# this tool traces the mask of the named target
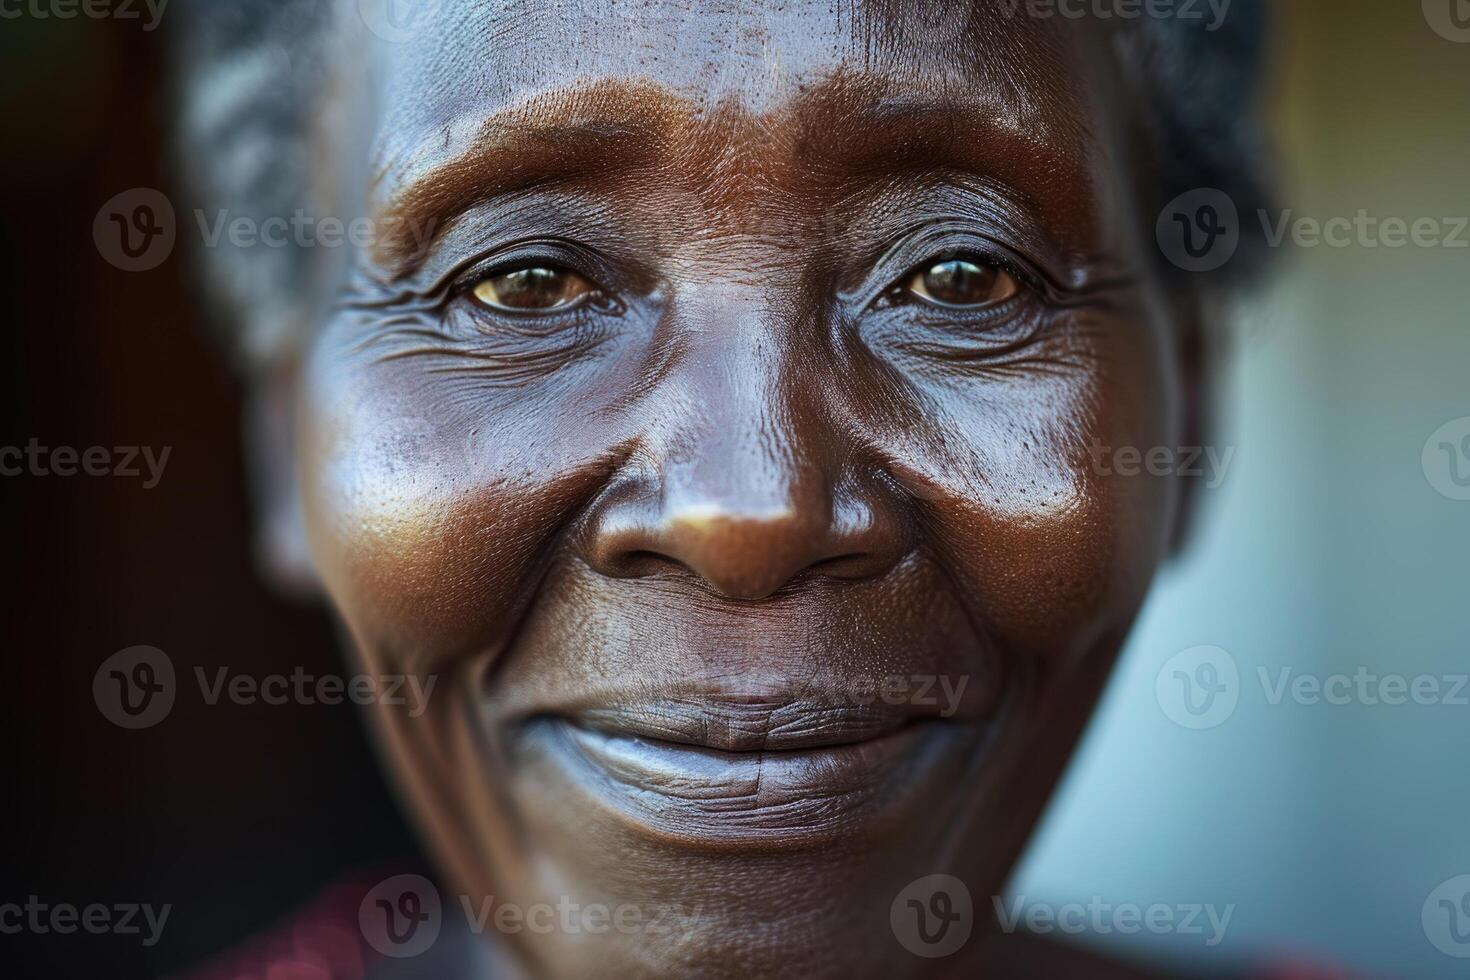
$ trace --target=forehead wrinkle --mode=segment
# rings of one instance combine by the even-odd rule
[[[951,16],[904,0],[848,0],[836,3],[795,0],[712,0],[692,7],[681,0],[591,0],[576,6],[574,18],[559,5],[511,0],[498,4],[456,4],[444,7],[438,28],[390,51],[385,126],[393,145],[380,156],[379,182],[399,186],[421,175],[419,146],[443,160],[484,141],[484,112],[525,113],[566,88],[568,72],[590,81],[581,86],[590,100],[613,81],[711,112],[734,103],[757,116],[789,105],[846,78],[866,78],[870,87],[937,97],[940,93],[980,95],[991,104],[993,124],[1033,133],[1045,125],[1048,113],[1075,108],[1077,79],[1068,71],[1069,23],[1018,16],[1000,3],[968,5],[962,25]]]
[[[663,163],[689,170],[752,172],[771,160],[792,160],[811,150],[832,161],[853,155],[851,150],[884,143],[887,134],[896,134],[890,142],[953,139],[955,126],[981,127],[1033,142],[1080,141],[1086,127],[1074,112],[1062,113],[1059,127],[1027,97],[997,96],[978,86],[918,85],[905,73],[874,72],[840,64],[782,104],[758,110],[730,91],[713,106],[648,79],[609,78],[530,92],[486,117],[477,111],[464,112],[437,126],[400,133],[381,133],[375,157],[378,185],[389,190],[422,183],[430,174],[448,174],[470,162],[496,162],[503,169],[525,171],[542,162],[657,149]]]
[[[918,87],[906,72],[874,72],[841,63],[783,103],[758,112],[732,91],[712,106],[650,79],[609,78],[529,92],[488,117],[466,112],[432,130],[382,143],[377,187],[389,198],[387,210],[411,230],[438,228],[473,206],[506,194],[560,182],[609,183],[635,172],[645,173],[662,192],[692,195],[690,205],[739,224],[742,212],[762,221],[761,211],[780,206],[779,193],[828,190],[846,180],[929,165],[960,167],[1018,186],[1006,170],[1048,172],[1053,182],[1086,157],[1074,143],[1086,130],[1075,107],[1049,117],[1027,97],[1007,98],[986,87],[933,79]],[[395,254],[391,235],[384,248],[385,258]]]
[[[569,74],[587,78],[644,77],[710,107],[730,94],[763,111],[843,65],[864,71],[891,73],[918,88],[939,78],[984,85],[1009,95],[1027,80],[1053,87],[1065,74],[1064,39],[1072,23],[1062,18],[1036,19],[1012,8],[1010,0],[979,3],[955,0],[960,17],[919,0],[725,0],[585,0],[569,6],[542,0],[502,0],[496,3],[444,4],[436,28],[387,51],[391,121],[395,128],[457,113],[466,100],[490,107],[518,100],[527,92],[564,84]]]

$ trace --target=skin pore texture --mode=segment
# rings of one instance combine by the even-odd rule
[[[438,676],[426,712],[374,708],[385,755],[436,855],[447,893],[506,902],[636,907],[643,922],[676,907],[677,929],[530,932],[494,936],[530,976],[972,976],[987,953],[984,929],[943,962],[913,956],[889,928],[891,902],[914,879],[940,872],[962,879],[983,922],[1069,757],[1174,531],[1182,493],[1175,479],[1098,473],[1089,446],[1183,446],[1191,416],[1182,322],[1147,246],[1125,92],[1100,24],[1007,14],[1004,3],[944,10],[917,3],[649,3],[625,5],[454,4],[411,40],[362,48],[374,84],[364,185],[379,239],[359,256],[299,368],[296,459],[312,557],[365,671]]]

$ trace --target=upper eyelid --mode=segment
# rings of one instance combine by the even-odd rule
[[[587,250],[572,243],[541,239],[532,239],[506,246],[472,258],[446,273],[431,290],[451,297],[465,292],[484,279],[516,270],[537,266],[565,269],[586,279],[599,290],[607,290],[604,281],[606,275],[601,263],[591,261]]]
[[[1004,254],[963,249],[934,254],[911,267],[899,277],[899,282],[924,272],[929,268],[942,262],[958,259],[965,260],[978,260],[977,264],[987,265],[1010,274],[1022,287],[1029,286],[1039,290],[1044,288],[1038,275],[1025,267],[1025,263],[1014,261]]]
[[[1006,270],[1039,287],[1049,279],[1036,262],[1014,248],[971,227],[957,227],[951,222],[934,222],[900,238],[880,260],[880,264],[903,262],[903,275],[943,259],[966,256],[978,257],[986,263]]]

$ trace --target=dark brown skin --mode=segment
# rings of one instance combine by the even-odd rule
[[[1128,106],[1104,56],[1100,25],[980,11],[967,23],[928,4],[678,4],[462,5],[415,41],[372,51],[384,73],[369,213],[436,230],[426,252],[401,233],[362,258],[301,367],[297,454],[313,560],[366,671],[439,675],[426,715],[377,709],[385,749],[454,891],[526,905],[560,899],[698,911],[691,929],[664,935],[529,933],[501,937],[534,976],[971,976],[986,954],[983,935],[943,962],[912,956],[889,929],[890,902],[913,879],[940,871],[965,880],[983,921],[1065,765],[1176,526],[1182,496],[1175,480],[1099,476],[1087,447],[1184,445],[1193,411],[1181,338],[1188,324],[1147,253]],[[929,694],[890,704],[863,684],[895,677],[931,677]],[[947,714],[940,682],[963,691]]]

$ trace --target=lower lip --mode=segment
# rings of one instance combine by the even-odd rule
[[[955,740],[966,727],[937,721],[919,721],[873,739],[851,744],[774,752],[730,752],[585,729],[562,719],[540,719],[527,727],[525,745],[533,746],[580,794],[621,821],[649,835],[671,842],[717,849],[809,845],[885,824],[884,816],[899,813],[914,787],[941,767],[942,759],[955,759]]]

